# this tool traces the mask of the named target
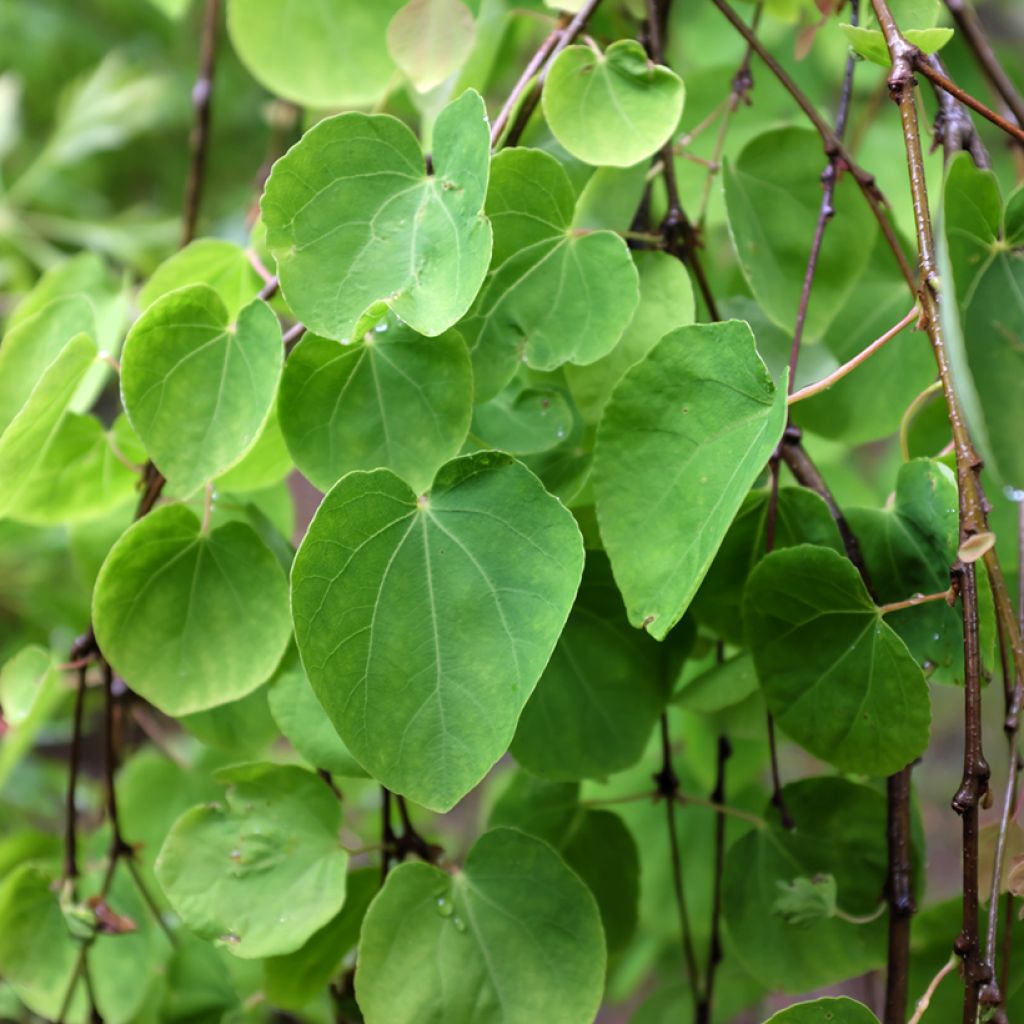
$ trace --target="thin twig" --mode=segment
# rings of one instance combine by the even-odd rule
[[[957,967],[958,959],[953,955],[930,981],[924,993],[917,1002],[914,1012],[907,1024],[919,1024],[928,1008],[936,990],[943,979]]]
[[[217,37],[220,0],[207,0],[204,14],[201,40],[199,73],[193,89],[194,124],[190,139],[190,159],[186,186],[180,246],[188,245],[195,236],[199,214],[209,145],[211,103],[216,65]]]
[[[952,586],[944,591],[928,594],[917,594],[908,599],[884,604],[877,609],[882,616],[927,603],[943,600],[948,604],[952,604],[956,597],[956,590]]]
[[[915,910],[911,874],[911,832],[910,809],[912,767],[908,766],[887,778],[887,874],[885,893],[888,918],[887,962],[884,1019],[885,1024],[902,1024],[905,1017],[909,977],[911,920]]]
[[[72,734],[68,757],[68,783],[66,795],[65,820],[64,859],[63,873],[64,879],[73,887],[79,875],[77,857],[77,821],[76,798],[77,780],[81,749],[84,704],[86,685],[87,664],[77,668],[77,687],[73,715]]]
[[[947,162],[962,150],[970,153],[976,166],[986,168],[991,166],[990,157],[967,110],[949,93],[933,84],[933,89],[938,107],[933,130],[933,150],[938,144],[943,146],[944,158]],[[938,54],[931,54],[924,58],[935,70],[944,75],[945,71]]]
[[[917,318],[918,311],[916,305],[895,325],[826,377],[797,391],[791,393],[787,400],[790,405],[824,392],[865,362],[888,342],[899,334]]]

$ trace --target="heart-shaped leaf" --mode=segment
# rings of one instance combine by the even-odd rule
[[[475,785],[509,746],[520,714],[544,668],[569,613],[583,568],[582,541],[572,517],[521,464],[504,455],[488,453],[455,459],[440,470],[429,493],[419,497],[388,470],[348,474],[325,497],[296,556],[292,574],[292,608],[299,650],[312,686],[345,743],[373,776],[391,789],[435,810],[448,810]]]
[[[100,572],[93,596],[93,623],[101,651],[133,690],[168,714],[179,715],[199,711],[243,697],[269,678],[284,652],[289,636],[287,585],[279,563],[250,526],[233,521],[204,535],[194,514],[183,506],[168,506],[156,510],[132,526],[112,548]]]
[[[167,836],[156,861],[156,875],[173,908],[191,930],[203,938],[223,946],[240,958],[253,959],[294,952],[339,911],[345,899],[348,856],[340,844],[341,808],[332,791],[316,776],[300,768],[256,763],[221,770],[218,777],[229,786],[223,801],[196,806],[179,818]]]
[[[507,383],[524,360],[533,368],[550,370],[566,362],[590,363],[604,355],[617,343],[638,302],[637,274],[624,241],[613,232],[574,230],[572,225],[576,196],[567,173],[553,157],[539,150],[510,149],[494,158],[486,211],[494,227],[494,249],[488,278],[472,311],[460,327],[472,351],[477,401],[491,397]]]
[[[931,704],[922,671],[898,634],[883,619],[850,561],[831,549],[801,545],[769,554],[751,573],[744,592],[744,625],[767,704],[779,726],[807,750],[844,771],[890,776],[922,754],[928,743]]]
[[[158,468],[180,492],[187,495],[240,460],[257,439],[271,409],[277,389],[283,358],[280,327],[275,314],[259,299],[242,309],[234,323],[220,295],[207,285],[193,285],[170,293],[153,304],[135,323],[125,343],[122,361],[121,390],[129,420]]]
[[[282,291],[297,316],[314,332],[339,341],[352,339],[364,314],[379,315],[386,305],[418,333],[435,336],[453,325],[468,310],[484,278],[491,254],[491,228],[482,211],[487,189],[490,143],[483,100],[471,89],[441,111],[433,130],[433,174],[427,174],[418,140],[404,124],[391,116],[347,113],[318,122],[273,168],[261,203],[269,247],[277,263]]]
[[[463,340],[454,330],[427,340],[403,325],[384,321],[354,344],[346,345],[314,335],[306,335],[289,357],[282,382],[279,409],[284,437],[299,469],[320,489],[327,490],[348,471],[388,468],[418,490],[426,489],[439,466],[459,452],[470,425],[473,387],[471,363]]]
[[[653,154],[666,143],[678,125],[684,105],[685,89],[682,81],[671,69],[651,63],[642,45],[632,40],[621,40],[608,47],[603,54],[586,45],[569,46],[557,57],[546,77],[542,97],[544,114],[554,136],[571,154],[586,163],[622,167],[630,166]]]
[[[607,406],[598,433],[594,470],[597,515],[601,532],[631,623],[662,640],[688,608],[743,500],[781,438],[786,419],[785,388],[776,389],[756,350],[749,326],[739,320],[685,327],[667,335],[621,380]]]
[[[406,863],[393,871],[366,916],[361,936],[355,984],[358,1001],[368,1024],[419,1024],[424,1021],[472,1021],[476,1024],[589,1024],[597,1013],[604,985],[605,947],[597,905],[589,890],[546,843],[513,829],[499,828],[483,834],[470,852],[462,871],[453,876],[425,863]]]

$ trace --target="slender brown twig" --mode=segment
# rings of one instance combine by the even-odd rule
[[[949,93],[933,84],[933,89],[938,107],[933,129],[933,149],[938,145],[942,145],[946,162],[961,151],[969,152],[976,166],[984,168],[990,167],[989,155],[966,109]],[[945,70],[938,55],[932,53],[924,59],[941,74],[945,75]]]
[[[199,72],[192,93],[194,112],[194,124],[190,139],[190,155],[189,168],[186,184],[180,246],[186,246],[195,236],[199,213],[209,146],[210,113],[216,62],[217,40],[220,2],[216,0],[207,0],[204,14],[200,50]]]

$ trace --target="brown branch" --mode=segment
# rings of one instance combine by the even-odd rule
[[[953,96],[960,103],[970,108],[1006,133],[1019,143],[1024,143],[1024,129],[1005,118],[957,85],[942,73],[919,50],[909,54],[913,68],[938,87]]]
[[[758,55],[802,110],[821,138],[827,158],[838,157],[844,168],[853,176],[870,208],[905,279],[912,290],[916,289],[915,277],[886,212],[888,205],[876,182],[875,177],[857,163],[831,127],[779,62],[750,29],[726,0],[711,0]]]
[[[80,762],[87,665],[81,665],[77,670],[77,684],[73,715],[72,734],[68,757],[68,782],[65,805],[65,828],[63,877],[72,887],[72,891],[79,875],[77,856],[77,823],[76,794],[79,763]]]
[[[944,158],[947,162],[960,151],[967,151],[977,167],[986,168],[991,166],[989,155],[966,109],[949,93],[933,84],[933,89],[938,107],[933,129],[933,150],[939,145],[943,146]],[[946,74],[938,54],[931,54],[924,58],[939,74]]]
[[[910,819],[911,765],[887,779],[887,856],[888,868],[885,893],[888,910],[888,958],[887,962],[884,1024],[902,1024],[905,1018],[910,967],[910,949],[911,923],[915,908],[912,889],[911,868],[911,823]]]
[[[686,899],[684,881],[676,823],[675,811],[679,788],[679,780],[672,767],[671,746],[667,712],[663,712],[660,721],[662,764],[660,771],[653,776],[658,794],[662,797],[665,806],[674,895],[679,919],[684,966],[696,1008],[699,1004],[701,996],[701,984]]]
[[[953,17],[960,32],[993,89],[1002,99],[1020,125],[1024,125],[1024,99],[1003,68],[990,45],[975,11],[967,0],[946,0],[946,5]]]
[[[216,67],[217,34],[219,15],[219,0],[207,0],[203,22],[200,50],[200,63],[198,76],[193,89],[194,124],[190,139],[190,161],[186,185],[180,246],[186,246],[195,236],[201,201],[203,184],[209,144],[210,114],[214,78]]]

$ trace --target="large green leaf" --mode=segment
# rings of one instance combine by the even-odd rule
[[[155,302],[135,323],[125,343],[122,362],[121,391],[128,418],[156,465],[180,492],[187,495],[240,460],[256,440],[270,412],[280,375],[283,356],[280,327],[275,314],[259,299],[244,308],[233,323],[221,296],[207,285],[194,285],[172,292]]]
[[[486,208],[494,229],[494,248],[488,278],[472,311],[460,327],[471,349],[478,401],[493,396],[510,380],[523,361],[538,369],[552,369],[566,362],[591,363],[610,352],[620,337],[638,302],[637,274],[624,241],[611,231],[576,231],[572,226],[576,197],[567,173],[553,157],[539,150],[509,149],[494,158]]]
[[[432,173],[428,175],[418,140],[404,124],[391,116],[348,113],[319,122],[274,167],[262,199],[268,246],[277,262],[282,290],[292,309],[311,331],[339,341],[352,339],[361,318],[370,311],[378,315],[387,305],[418,333],[435,336],[450,327],[468,310],[483,280],[491,254],[491,228],[483,212],[489,169],[489,136],[482,97],[471,89],[447,106],[438,117],[433,130]]]
[[[268,679],[283,654],[289,638],[287,584],[278,562],[249,525],[234,521],[205,534],[193,512],[179,505],[158,509],[132,526],[112,548],[97,579],[93,600],[93,619],[97,639],[106,657],[133,690],[172,716],[202,710],[243,697]]]
[[[522,465],[504,455],[489,453],[455,459],[440,470],[429,493],[420,497],[390,472],[352,473],[342,479],[324,499],[297,554],[292,574],[292,609],[299,649],[311,684],[345,743],[372,775],[388,787],[434,810],[447,810],[466,794],[508,748],[521,712],[549,658],[569,612],[583,570],[582,540],[571,516]]]
[[[797,1004],[787,1008],[773,1015],[765,1024],[878,1024],[878,1018],[863,1004],[846,997],[830,997]]]
[[[462,870],[454,876],[424,863],[405,863],[393,871],[368,913],[361,933],[355,992],[368,1024],[416,1024],[470,1020],[477,1024],[590,1024],[599,1008],[604,982],[605,949],[597,905],[587,888],[546,843],[518,831],[501,828],[483,834],[471,851]]]
[[[742,269],[756,298],[770,318],[786,330],[794,329],[805,272],[822,200],[821,170],[825,162],[819,136],[808,128],[779,128],[762,133],[746,145],[734,162],[724,165],[724,180],[729,226]],[[845,174],[837,184],[833,204],[836,211],[823,240],[806,317],[804,340],[817,341],[849,296],[872,251],[878,227],[851,177]]]
[[[847,508],[847,518],[859,542],[877,598],[885,603],[903,600],[915,593],[928,594],[940,592],[949,586],[949,570],[956,557],[959,540],[958,493],[954,473],[944,464],[923,458],[900,466],[894,504],[883,509]],[[957,683],[963,676],[963,646],[962,619],[959,611],[940,600],[889,614],[886,621],[901,637],[931,680]]]
[[[651,639],[630,627],[606,557],[600,552],[590,552],[577,601],[545,671],[524,710],[510,752],[528,770],[549,779],[566,780],[606,776],[638,761],[666,700],[660,677],[660,649]]]
[[[306,335],[287,360],[279,402],[282,432],[298,467],[319,489],[327,490],[348,471],[388,468],[418,490],[426,489],[439,466],[458,453],[469,429],[473,389],[471,364],[462,338],[452,330],[429,340],[388,318],[352,344],[345,345],[316,335]]]
[[[615,386],[629,368],[646,356],[652,347],[669,331],[692,323],[694,319],[694,297],[688,273],[679,260],[665,252],[638,250],[631,254],[639,275],[639,302],[629,323],[617,344],[606,356],[586,366],[570,365],[565,367],[566,379],[580,413],[588,423],[597,423]]]
[[[679,123],[685,99],[684,83],[668,67],[652,64],[642,46],[634,40],[620,40],[607,48],[603,54],[588,45],[569,46],[557,57],[546,76],[542,97],[544,114],[554,136],[573,156],[590,164],[627,167],[649,157],[667,142]]]
[[[322,108],[374,103],[389,87],[394,71],[384,37],[389,20],[402,5],[403,0],[375,0],[371,3],[306,0],[297,5],[283,4],[276,0],[229,0],[228,29],[234,49],[251,73],[268,89],[297,104]]]
[[[80,334],[70,341],[41,375],[22,408],[0,434],[0,517],[15,515],[25,506],[25,496],[46,461],[50,449],[57,437],[66,410],[83,378],[96,359],[97,349],[88,335]]]
[[[779,726],[810,752],[845,771],[877,775],[894,774],[919,756],[928,745],[930,701],[922,670],[896,632],[884,621],[852,563],[831,549],[802,545],[769,554],[752,572],[744,592],[744,624],[766,700]]]
[[[732,523],[710,568],[693,601],[692,612],[698,621],[708,626],[730,643],[743,643],[742,604],[743,587],[752,569],[767,552],[767,524],[772,501],[769,489],[758,489],[748,495]],[[806,488],[782,487],[778,491],[775,507],[773,547],[779,549],[805,543],[821,545],[843,552],[842,540],[828,507],[818,495]]]
[[[594,476],[598,521],[616,578],[625,600],[630,622],[662,640],[687,609],[744,498],[781,438],[786,419],[785,388],[776,389],[757,353],[749,326],[738,321],[684,327],[667,335],[622,380],[613,393],[598,432]]]
[[[57,661],[52,652],[39,645],[31,645],[22,648],[0,667],[0,701],[5,729],[0,750],[0,792],[14,769],[31,749],[38,735],[66,695],[57,666]]]
[[[218,777],[229,786],[223,801],[191,808],[175,823],[161,849],[156,864],[157,878],[173,907],[190,930],[245,959],[292,953],[339,912],[345,899],[348,856],[340,844],[341,808],[333,793],[317,776],[293,766],[250,764],[222,770]]]
[[[957,159],[950,166],[945,193],[945,234],[961,313],[963,354],[967,362],[957,379],[974,432],[986,455],[986,464],[1007,485],[1024,490],[1024,454],[1018,440],[1024,427],[1024,311],[1024,190],[1017,189],[1002,206],[997,179],[991,171],[976,170],[969,158]],[[946,309],[947,321],[954,318],[953,310]]]
[[[723,917],[728,933],[728,947],[746,969],[769,989],[802,992],[835,983],[884,964],[886,925],[883,918],[859,926],[833,915],[795,926],[774,910],[782,887],[797,879],[831,874],[837,884],[837,903],[847,915],[871,916],[881,900],[887,869],[885,796],[875,790],[838,778],[815,778],[791,784],[783,790],[784,801],[796,827],[790,830],[780,826],[772,809],[772,824],[745,834],[728,850],[723,877]]]

